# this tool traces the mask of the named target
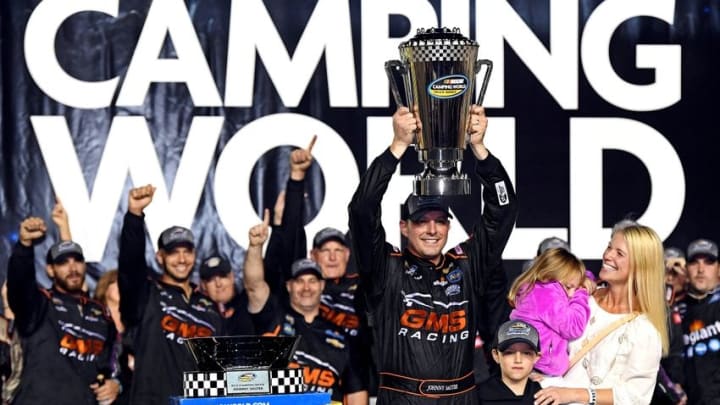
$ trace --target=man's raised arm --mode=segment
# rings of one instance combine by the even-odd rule
[[[118,284],[121,298],[120,303],[120,310],[125,326],[131,327],[139,323],[144,309],[142,303],[145,296],[144,292],[149,284],[147,266],[145,255],[146,235],[145,237],[144,209],[151,203],[155,190],[152,184],[131,189],[128,195],[128,211],[125,215],[121,233],[118,262]]]
[[[264,209],[263,223],[253,226],[249,231],[249,244],[246,252],[243,270],[243,283],[248,295],[248,311],[252,314],[258,313],[263,309],[269,298],[270,294],[270,289],[265,279],[262,252],[263,245],[267,241],[269,232],[270,216],[269,209]]]

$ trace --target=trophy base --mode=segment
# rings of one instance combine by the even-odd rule
[[[292,369],[273,369],[206,372],[200,371],[184,372],[183,379],[183,393],[185,398],[208,397],[218,397],[234,395],[281,394],[301,393],[305,391],[302,368],[294,368]]]
[[[471,195],[471,181],[464,175],[461,177],[439,177],[425,178],[417,176],[415,179],[413,186],[414,195],[427,196],[462,195]]]

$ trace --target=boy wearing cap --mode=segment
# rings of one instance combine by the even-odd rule
[[[146,405],[167,403],[169,397],[182,395],[182,372],[196,369],[195,361],[184,344],[184,339],[222,334],[222,321],[214,303],[189,281],[195,264],[194,236],[190,230],[175,225],[162,232],[158,240],[158,250],[155,257],[162,269],[162,274],[156,280],[151,277],[152,272],[145,260],[146,241],[143,210],[151,203],[155,189],[152,185],[130,189],[128,200],[128,211],[124,217],[119,250],[118,281],[120,292],[120,310],[124,325],[129,329],[135,329],[133,347],[135,351],[135,364],[130,401],[134,405]],[[159,365],[163,369],[158,372]]]
[[[367,405],[367,394],[360,378],[350,362],[351,344],[344,331],[320,316],[320,298],[325,285],[320,266],[310,259],[297,259],[290,267],[290,278],[286,282],[286,289],[289,296],[289,308],[284,308],[271,296],[269,287],[265,280],[262,253],[262,247],[268,236],[269,214],[266,209],[263,223],[252,227],[249,232],[249,242],[244,265],[244,281],[249,300],[249,310],[253,317],[257,330],[266,334],[301,337],[292,359],[296,366],[303,367],[305,382],[309,391],[330,392],[333,402],[360,405]]]
[[[50,289],[39,288],[35,277],[33,245],[46,235],[46,224],[41,218],[31,217],[24,220],[20,225],[18,242],[15,246],[8,265],[8,301],[15,315],[15,325],[22,339],[24,363],[19,389],[13,401],[14,404],[85,404],[110,403],[116,399],[120,389],[119,381],[111,374],[112,350],[116,333],[114,324],[106,307],[100,303],[89,299],[83,290],[86,267],[82,249],[78,244],[68,240],[56,243],[48,250],[46,270],[53,282]],[[104,384],[97,383],[101,377]]]
[[[505,323],[499,328],[492,351],[492,357],[499,366],[501,374],[493,376],[478,387],[479,404],[509,405],[514,404],[534,404],[534,394],[541,389],[540,384],[528,378],[540,356],[539,335],[536,329],[528,323],[518,320],[512,320]]]
[[[706,239],[699,239],[691,242],[687,249],[687,270],[689,278],[690,288],[684,300],[686,311],[682,322],[685,360],[685,381],[683,385],[688,396],[688,404],[716,404],[720,395],[720,266],[718,262],[718,245],[713,241]]]
[[[255,335],[255,330],[248,309],[248,299],[246,291],[240,291],[235,284],[235,276],[229,261],[219,256],[212,256],[204,260],[199,270],[202,290],[217,305],[224,322],[224,333],[229,336],[242,335]]]
[[[375,331],[379,352],[381,380],[377,404],[474,404],[478,401],[474,392],[473,360],[474,340],[477,330],[484,341],[490,341],[501,322],[507,318],[509,307],[504,298],[507,292],[507,280],[502,264],[502,253],[513,228],[517,212],[516,200],[512,184],[500,161],[489,153],[483,142],[487,121],[482,107],[472,106],[470,118],[469,145],[476,159],[475,173],[483,185],[484,210],[477,204],[477,220],[471,238],[443,254],[450,226],[447,204],[441,197],[409,196],[403,208],[399,231],[408,239],[407,249],[400,251],[386,242],[381,217],[381,203],[390,181],[420,124],[407,107],[400,107],[393,116],[394,137],[390,147],[374,160],[364,174],[349,206],[350,227],[353,243],[353,255],[357,261]],[[411,352],[413,361],[408,361]]]

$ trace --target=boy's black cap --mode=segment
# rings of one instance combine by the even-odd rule
[[[512,320],[506,322],[501,325],[497,333],[495,346],[497,350],[502,352],[515,343],[527,343],[534,351],[539,352],[540,350],[539,334],[535,327],[521,320]]]

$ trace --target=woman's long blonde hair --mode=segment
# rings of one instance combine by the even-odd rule
[[[652,228],[635,223],[617,227],[613,230],[613,234],[620,233],[624,236],[628,249],[630,267],[628,281],[628,298],[630,305],[630,310],[644,314],[660,334],[664,355],[668,353],[669,343],[667,320],[667,305],[665,300],[664,263],[664,252],[662,242],[658,235]],[[636,302],[638,307],[634,308]]]
[[[535,258],[530,268],[520,275],[513,283],[508,294],[507,298],[511,306],[514,308],[517,301],[530,292],[537,282],[564,281],[575,275],[579,275],[581,286],[585,278],[585,266],[575,255],[563,248],[553,248],[547,250]]]

